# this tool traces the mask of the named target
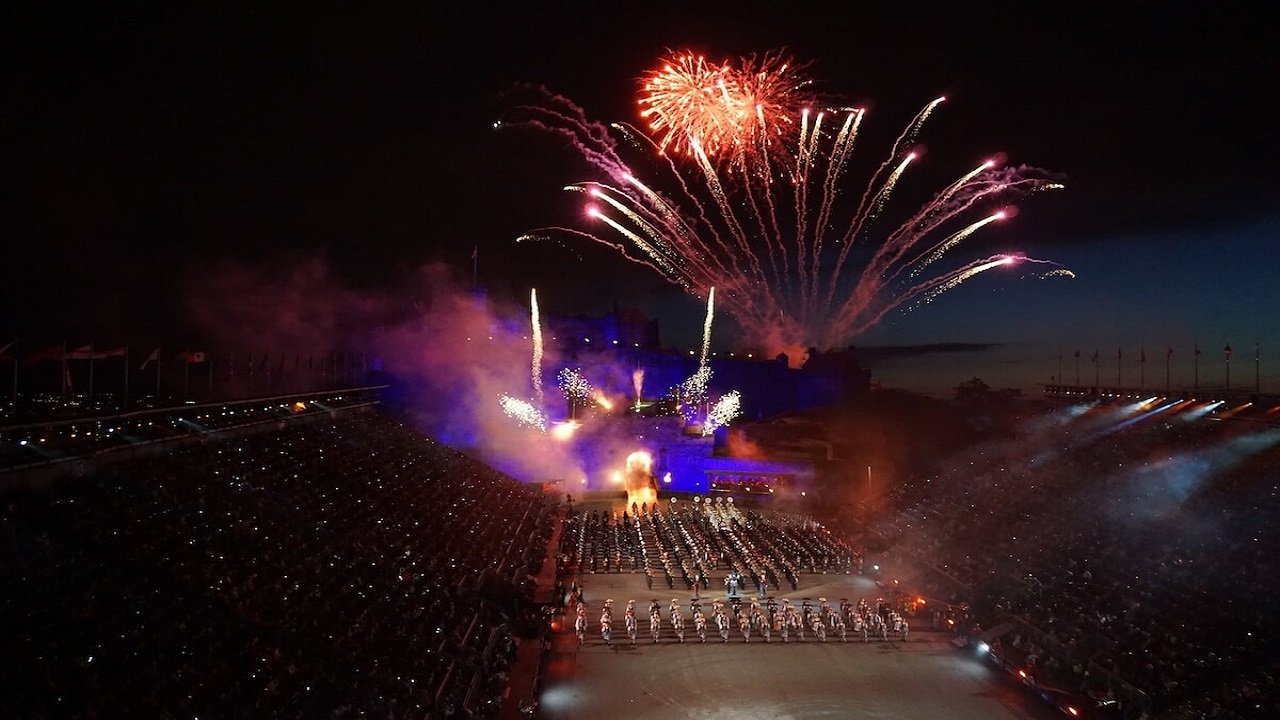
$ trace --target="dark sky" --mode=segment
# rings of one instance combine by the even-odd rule
[[[557,312],[598,311],[618,300],[660,316],[666,337],[686,342],[701,324],[699,304],[603,249],[516,245],[513,238],[536,226],[568,223],[560,186],[580,178],[571,157],[553,143],[495,132],[506,89],[520,81],[541,83],[579,103],[594,119],[635,121],[635,80],[670,49],[696,49],[721,60],[780,48],[807,62],[821,92],[870,108],[871,155],[878,157],[919,108],[939,93],[949,96],[921,138],[938,157],[978,160],[994,152],[1066,175],[1067,191],[1022,202],[1020,216],[983,242],[1059,262],[1078,273],[1076,281],[1044,282],[984,276],[920,311],[888,318],[862,344],[981,343],[1004,349],[936,359],[940,384],[979,373],[1001,386],[1046,381],[1065,352],[1070,381],[1074,350],[1102,348],[1115,376],[1117,349],[1132,357],[1171,345],[1189,363],[1193,342],[1219,353],[1224,342],[1280,358],[1280,297],[1275,280],[1280,199],[1277,11],[1272,3],[990,3],[913,8],[906,4],[804,3],[771,10],[744,3],[611,4],[543,4],[395,3],[375,7],[327,5],[128,9],[35,3],[8,3],[1,12],[5,150],[0,168],[1,298],[0,344],[15,336],[32,345],[69,336],[105,343],[183,333],[185,289],[226,259],[265,267],[321,253],[339,281],[358,290],[400,286],[426,261],[447,261],[469,278],[472,248],[479,247],[479,280],[495,295],[520,297],[536,286]],[[905,365],[879,369],[886,381],[911,382]],[[1264,385],[1280,386],[1280,371],[1263,368]]]

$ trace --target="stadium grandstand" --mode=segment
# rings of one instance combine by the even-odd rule
[[[5,430],[3,594],[5,715],[14,718],[191,717],[433,717],[493,714],[505,689],[517,633],[537,633],[529,570],[539,568],[552,526],[552,507],[539,487],[520,484],[376,411],[372,388],[310,396],[277,397]]]
[[[1280,716],[1276,686],[1280,524],[1280,432],[1273,413],[1235,413],[1193,402],[1127,399],[1023,403],[993,424],[991,411],[940,401],[925,410],[983,428],[979,438],[935,456],[906,451],[916,462],[864,494],[816,477],[804,504],[780,504],[767,493],[662,493],[656,502],[632,505],[617,493],[567,493],[561,484],[521,482],[412,428],[382,401],[382,387],[360,387],[0,427],[4,613],[7,717],[517,718],[714,716],[732,707],[805,718],[856,707],[894,717],[1270,718]],[[977,669],[985,670],[1025,704],[991,685],[964,685]],[[801,694],[769,693],[768,677]],[[580,607],[589,633],[575,628]]]

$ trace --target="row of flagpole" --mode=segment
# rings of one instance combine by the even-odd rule
[[[95,361],[119,359],[123,361],[122,408],[128,408],[130,399],[130,349],[128,344],[100,350],[92,343],[68,350],[66,341],[23,355],[18,354],[18,340],[0,346],[0,363],[12,361],[11,406],[16,413],[18,401],[19,365],[30,366],[45,362],[60,362],[60,396],[64,401],[75,392],[70,363],[74,361],[88,361],[88,379],[87,398],[91,405],[95,396]],[[183,364],[183,379],[182,400],[190,398],[191,366],[202,364],[208,368],[208,393],[212,396],[215,366],[210,352],[185,350],[176,354],[173,359]],[[156,346],[135,370],[144,371],[155,364],[155,394],[158,401],[161,395],[161,373],[162,346]],[[252,389],[255,366],[270,379],[273,370],[267,365],[272,354],[264,352],[259,363],[255,363],[251,352],[245,370]],[[326,377],[330,371],[337,377],[339,354],[335,352],[320,355],[320,370]],[[227,368],[230,377],[234,377],[236,370],[234,355],[228,355]],[[306,371],[313,372],[315,354],[306,357]],[[279,374],[285,374],[285,355],[279,357]],[[294,370],[299,371],[304,357],[298,354],[295,361]],[[341,357],[349,372],[351,357],[342,352]],[[367,357],[362,355],[363,372],[370,370]],[[375,369],[380,368],[380,360],[374,360]]]
[[[88,383],[87,396],[92,402],[95,392],[95,361],[118,358],[123,361],[123,386],[122,390],[123,406],[128,406],[129,390],[129,345],[124,345],[103,349],[97,348],[93,342],[68,351],[66,341],[20,357],[22,365],[33,365],[46,361],[60,362],[60,397],[65,399],[69,391],[74,392],[69,361],[88,360]],[[12,360],[11,407],[16,409],[18,401],[19,368],[18,341],[14,340],[0,347],[0,362]],[[145,370],[147,365],[159,359],[160,348],[156,347],[139,370]],[[159,372],[157,372],[157,396],[159,392]]]
[[[1223,349],[1225,360],[1225,389],[1231,389],[1230,368],[1231,358],[1234,352],[1232,346],[1228,343]],[[1193,348],[1194,372],[1193,391],[1199,392],[1199,362],[1202,351],[1197,343]],[[1260,353],[1260,343],[1255,343],[1255,375],[1254,392],[1261,392]],[[1170,365],[1175,349],[1167,346],[1165,356],[1165,390],[1169,392],[1171,385]],[[1145,372],[1146,354],[1144,348],[1139,350],[1139,388],[1145,388]],[[1116,386],[1122,386],[1123,356],[1122,349],[1117,349]],[[1100,376],[1099,351],[1095,349],[1091,359],[1095,370],[1094,387],[1100,386]],[[1075,365],[1075,385],[1080,386],[1080,351],[1076,349],[1074,353]],[[1059,353],[1057,382],[1064,383],[1062,364],[1063,356]]]

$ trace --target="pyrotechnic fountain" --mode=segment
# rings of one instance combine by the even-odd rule
[[[930,101],[903,131],[866,186],[856,207],[842,207],[843,182],[866,110],[843,107],[817,111],[801,67],[778,53],[715,65],[686,52],[675,55],[645,77],[639,101],[652,138],[626,124],[593,122],[571,101],[534,87],[535,100],[520,106],[510,125],[531,127],[566,139],[604,178],[566,187],[589,198],[588,215],[601,225],[593,230],[555,226],[533,231],[521,239],[567,234],[603,244],[697,297],[717,286],[730,298],[725,308],[738,320],[747,342],[799,358],[808,347],[839,348],[896,309],[911,311],[986,270],[1025,262],[1048,263],[1012,253],[977,259],[921,280],[921,274],[979,229],[1007,216],[996,211],[975,222],[962,219],[964,213],[1004,202],[1008,197],[1063,187],[1044,172],[1025,167],[1003,168],[988,160],[954,180],[876,243],[869,232],[886,208],[900,179],[921,156],[911,148],[926,121],[944,99]],[[621,155],[624,148],[649,149],[641,160],[657,170],[653,185]],[[1041,276],[1071,276],[1070,270],[1057,269]]]
[[[533,350],[531,367],[532,381],[537,405],[541,408],[543,401],[543,394],[541,372],[543,353],[543,344],[538,305],[537,302],[536,289],[531,289],[531,320],[533,344]]]
[[[642,396],[642,391],[645,373],[641,367],[632,371],[632,383],[635,394],[635,408],[639,409],[641,404]]]
[[[707,309],[703,327],[704,331],[701,350],[699,366],[706,366],[707,360],[709,354],[711,329],[713,319],[715,290],[714,286],[709,288],[707,304]]]
[[[547,419],[543,412],[542,363],[543,352],[541,328],[535,288],[531,292],[531,321],[533,341],[533,349],[531,363],[531,382],[533,387],[535,400],[531,402],[504,393],[499,395],[499,402],[505,414],[519,424],[534,427],[543,432],[547,430]],[[560,439],[565,439],[569,436],[562,433]]]
[[[658,498],[658,489],[656,479],[652,472],[652,459],[648,452],[636,451],[627,456],[625,463],[625,467],[621,474],[621,478],[627,494],[626,506],[646,504],[652,507]]]
[[[586,378],[577,369],[563,368],[559,374],[559,385],[566,398],[570,418],[576,419],[578,407],[585,405],[597,395]]]

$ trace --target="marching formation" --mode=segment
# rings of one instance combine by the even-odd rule
[[[741,598],[711,599],[708,608],[696,597],[689,600],[689,612],[697,642],[706,643],[712,623],[715,628],[711,638],[727,644],[736,632],[743,642],[750,643],[754,635],[767,644],[776,636],[784,643],[805,641],[810,637],[821,643],[831,639],[846,642],[853,640],[908,641],[909,624],[906,618],[881,598],[872,605],[861,597],[854,603],[843,597],[835,607],[824,598],[819,598],[816,605],[805,597],[798,607],[785,597],[780,602],[771,596],[763,604],[754,600],[744,602]],[[666,611],[671,630],[667,638],[682,643],[686,640],[686,617],[679,599],[673,597]],[[655,599],[649,603],[649,631],[653,644],[663,640],[663,612],[660,603]],[[612,645],[613,599],[606,599],[602,605],[599,626],[601,640],[606,645]],[[636,600],[627,601],[623,617],[627,638],[633,646],[637,641],[638,627]],[[587,642],[588,623],[586,602],[577,601],[576,606],[575,634],[580,645]]]

